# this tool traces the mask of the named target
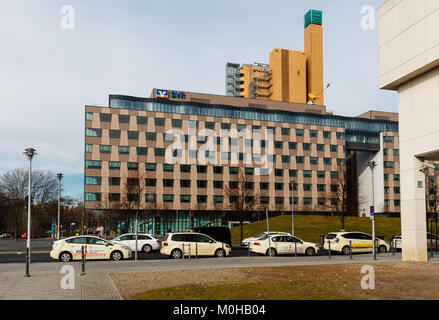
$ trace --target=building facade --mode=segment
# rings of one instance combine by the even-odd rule
[[[338,204],[349,198],[343,193],[344,185],[357,181],[357,152],[375,154],[382,149],[382,143],[397,135],[398,123],[392,120],[342,117],[327,113],[325,106],[259,100],[168,90],[154,89],[150,98],[110,95],[109,106],[85,106],[85,208],[95,210],[124,210],[132,216],[138,205],[142,213],[141,230],[159,233],[199,224],[222,224],[239,219],[239,211],[246,210],[246,219],[255,219],[265,208],[274,213],[297,212],[330,214],[339,209]],[[349,204],[350,215],[358,214],[359,200]],[[395,165],[382,174],[382,180],[386,173],[394,176]],[[242,194],[244,203],[242,207],[236,205]],[[390,205],[388,210],[398,212],[397,206]],[[383,157],[385,163],[397,159]],[[389,193],[388,199],[394,201],[393,194]]]

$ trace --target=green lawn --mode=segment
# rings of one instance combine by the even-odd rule
[[[318,243],[320,240],[320,235],[326,235],[330,232],[340,231],[341,225],[338,217],[306,215],[296,215],[295,220],[295,235],[303,240]],[[376,236],[384,236],[385,240],[389,241],[392,237],[401,233],[401,223],[400,218],[375,218]],[[370,218],[351,217],[345,217],[345,231],[358,231],[372,234],[372,224]],[[282,215],[269,219],[270,231],[291,232],[292,227],[291,215]],[[267,225],[266,220],[262,220],[244,226],[244,238],[255,236],[267,230]],[[232,244],[240,244],[240,226],[231,229],[232,239]]]

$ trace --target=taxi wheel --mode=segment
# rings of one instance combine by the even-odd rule
[[[217,249],[215,252],[215,257],[222,258],[220,257],[225,257],[226,254],[224,250],[222,249]]]
[[[182,257],[182,251],[179,249],[175,249],[173,250],[172,251],[170,257],[172,257],[174,259],[181,259]]]
[[[152,251],[152,247],[149,245],[147,244],[142,247],[142,251],[145,253],[150,253]]]
[[[59,260],[62,262],[68,262],[72,260],[72,254],[68,252],[62,252],[59,256]]]
[[[277,253],[275,249],[273,248],[271,248],[271,253],[269,248],[268,250],[267,248],[266,255],[269,256],[276,256]]]
[[[378,247],[378,252],[381,253],[386,253],[387,250],[385,246],[383,245],[382,245]]]
[[[310,247],[306,249],[305,254],[305,255],[310,256],[314,256],[315,254],[315,249],[311,247]]]
[[[351,252],[351,250],[349,246],[345,246],[344,248],[343,246],[342,253],[345,255],[349,255]]]
[[[119,261],[123,259],[123,254],[119,251],[113,251],[111,254],[111,260],[115,261]]]

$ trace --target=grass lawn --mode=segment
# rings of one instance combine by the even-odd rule
[[[318,243],[320,240],[320,235],[326,235],[330,232],[340,231],[341,225],[338,217],[306,215],[295,215],[295,235],[303,240]],[[385,240],[389,241],[393,236],[400,235],[401,231],[401,222],[400,218],[375,218],[376,236],[384,236]],[[351,217],[345,217],[345,231],[357,231],[372,234],[372,224],[370,218]],[[274,217],[269,219],[270,231],[291,232],[292,225],[291,214]],[[262,220],[244,226],[243,238],[255,236],[267,230],[267,225],[266,220]],[[232,244],[239,245],[241,240],[240,235],[240,226],[231,229],[232,239]]]

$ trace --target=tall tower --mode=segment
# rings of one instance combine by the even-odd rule
[[[320,11],[311,9],[306,13],[305,18],[304,46],[307,63],[307,93],[317,96],[315,103],[318,105],[324,105],[323,82],[323,47],[322,24],[322,12]]]

